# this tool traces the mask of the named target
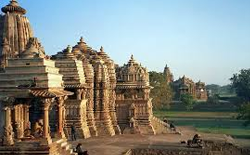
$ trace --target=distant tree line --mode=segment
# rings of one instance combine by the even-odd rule
[[[215,84],[208,84],[210,85],[206,85],[206,89],[211,92],[208,93],[212,93],[208,95],[212,95],[211,96],[216,94],[219,95],[231,95],[235,94],[235,90],[232,88],[230,84],[222,86]]]

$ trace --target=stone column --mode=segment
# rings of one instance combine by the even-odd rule
[[[24,129],[30,128],[29,114],[29,107],[31,106],[27,105],[24,105]]]
[[[15,123],[14,127],[16,131],[16,135],[15,135],[17,139],[19,139],[23,137],[23,134],[21,124],[21,105],[16,105],[14,108],[14,113],[15,117],[14,121],[15,119]]]
[[[5,112],[5,119],[4,134],[3,141],[3,145],[10,146],[8,145],[13,145],[14,143],[13,138],[14,134],[13,136],[13,131],[11,123],[11,109],[10,107],[6,107],[4,108]]]
[[[42,144],[51,144],[52,142],[49,131],[49,109],[51,104],[53,100],[54,99],[48,98],[44,99],[42,99],[43,105],[44,116],[43,121],[43,138],[44,138],[42,142]]]
[[[24,106],[22,105],[20,105],[20,137],[23,138],[24,134]]]
[[[65,135],[63,130],[65,117],[64,116],[63,112],[64,108],[64,100],[67,98],[63,97],[58,97],[56,101],[57,101],[58,111],[58,123],[57,136],[60,138],[65,138]]]

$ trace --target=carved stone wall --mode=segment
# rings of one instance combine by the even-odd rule
[[[110,87],[108,72],[107,68],[103,63],[103,61],[97,58],[95,59],[94,68],[94,101],[95,119],[98,132],[98,135],[115,135],[115,132],[113,127],[109,110],[109,85]]]
[[[116,98],[117,117],[118,123],[124,133],[132,133],[151,134],[155,134],[155,131],[152,125],[151,121],[151,117],[153,116],[151,99],[149,96],[151,87],[149,85],[149,76],[146,68],[142,67],[139,63],[137,63],[134,59],[132,55],[128,63],[121,67],[117,67],[116,70],[117,77]]]
[[[87,109],[87,121],[90,132],[92,136],[96,136],[98,135],[95,122],[94,111],[94,71],[92,66],[88,61],[88,60],[84,58],[82,61],[83,61],[83,67],[85,74],[86,79],[86,83],[88,87],[86,96],[87,100],[86,111]]]

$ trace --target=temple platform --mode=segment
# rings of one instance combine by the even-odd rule
[[[22,154],[29,155],[77,155],[75,152],[74,154],[71,144],[68,143],[66,139],[52,139],[52,143],[47,145],[42,144],[41,141],[43,140],[39,139],[25,139],[24,141],[16,142],[15,141],[15,145],[11,146],[0,146],[0,155],[18,155]]]
[[[187,155],[194,155],[191,153],[195,153],[201,155],[204,153],[204,149],[192,148],[188,148],[186,144],[181,144],[181,141],[186,141],[193,138],[193,137],[197,132],[193,128],[181,127],[177,129],[179,129],[182,134],[176,134],[170,133],[154,135],[127,134],[117,135],[110,137],[94,137],[87,139],[83,140],[79,140],[72,142],[68,142],[75,146],[79,143],[82,143],[83,147],[88,151],[90,155],[132,155],[140,153],[144,155],[156,155],[158,150],[158,153],[162,151],[164,155],[168,155],[169,150],[174,154],[169,154],[170,155],[174,155],[182,152],[184,155],[185,151]],[[210,148],[207,148],[207,152],[211,148],[211,151],[214,147],[216,143],[217,149],[224,147],[224,146],[233,150],[237,152],[244,151],[247,153],[249,153],[247,148],[243,149],[235,143],[238,143],[229,136],[217,134],[200,133],[202,137],[208,144],[207,144]],[[213,152],[215,155],[216,151]]]

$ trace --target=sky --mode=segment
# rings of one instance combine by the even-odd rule
[[[67,0],[18,0],[21,6],[27,10],[27,16],[31,24],[34,31],[34,35],[38,37],[45,49],[47,54],[51,55],[60,51],[69,45],[74,46],[82,36],[88,45],[99,51],[102,45],[105,51],[117,64],[122,65],[128,61],[132,53],[135,59],[151,71],[162,72],[166,64],[169,66],[176,80],[184,75],[196,81],[202,80],[208,84],[215,84],[224,85],[230,83],[229,79],[234,73],[238,73],[240,69],[250,69],[250,0],[75,0],[71,1]],[[9,0],[0,0],[0,7],[5,6]]]

